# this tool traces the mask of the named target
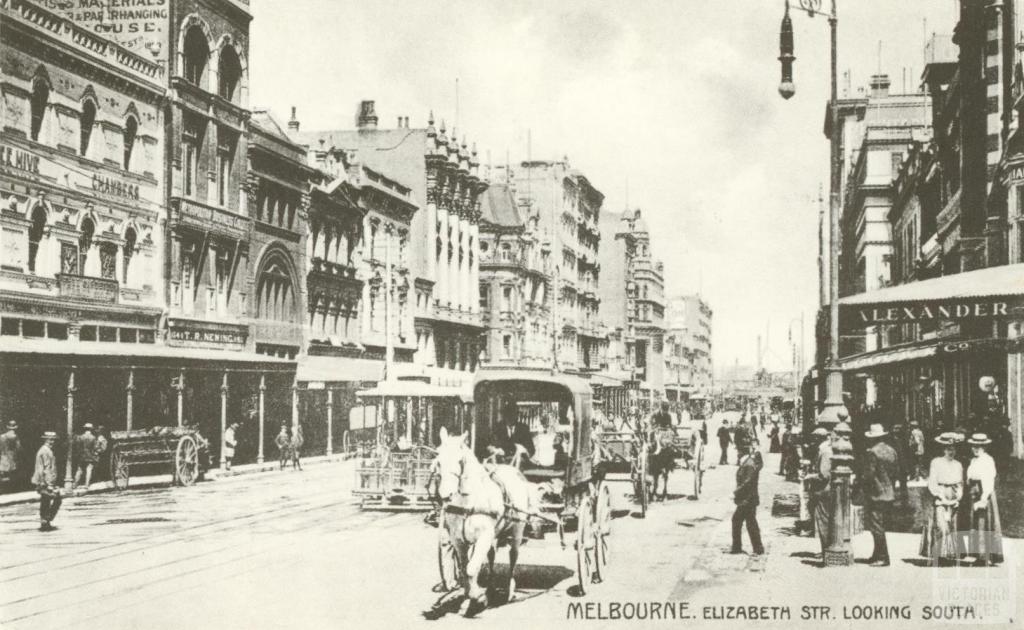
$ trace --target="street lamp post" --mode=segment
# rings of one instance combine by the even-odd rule
[[[826,378],[826,400],[815,422],[836,433],[832,466],[832,531],[830,544],[825,554],[825,565],[852,565],[852,554],[850,548],[850,487],[852,448],[850,441],[849,414],[843,399],[843,379],[838,360],[839,350],[839,277],[841,159],[837,80],[837,21],[836,0],[832,0],[829,13],[820,11],[822,0],[798,0],[801,8],[811,17],[818,15],[826,17],[830,27],[830,91],[829,112],[831,125],[830,142],[830,227],[829,260],[829,341],[828,356],[824,370]],[[782,82],[779,88],[780,93],[786,100],[796,92],[792,78],[792,64],[795,59],[791,21],[789,17],[789,0],[786,0],[780,35],[780,60],[782,64]]]

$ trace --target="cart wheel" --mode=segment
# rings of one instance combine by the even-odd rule
[[[189,486],[194,484],[199,474],[199,466],[198,447],[196,441],[192,436],[187,435],[180,438],[176,449],[174,474],[175,482],[183,486]]]
[[[635,498],[640,502],[641,510],[641,517],[645,519],[649,500],[649,486],[647,482],[649,475],[649,462],[648,453],[645,447],[642,447],[637,459],[636,468],[636,472],[634,476]]]
[[[595,566],[594,557],[594,518],[592,501],[589,494],[581,498],[576,511],[577,525],[576,540],[575,544],[577,560],[577,576],[580,595],[585,595],[588,587],[593,583]]]
[[[115,445],[112,449],[110,466],[112,483],[117,490],[121,491],[126,490],[129,484],[130,473],[130,469],[126,459],[119,445]]]
[[[603,581],[608,563],[609,547],[609,537],[611,532],[612,509],[610,492],[607,483],[600,483],[597,495],[597,502],[595,512],[595,566],[597,581]]]

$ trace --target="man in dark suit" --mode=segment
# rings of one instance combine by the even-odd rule
[[[760,555],[764,553],[759,526],[756,519],[756,510],[759,503],[759,497],[758,488],[760,471],[763,466],[763,462],[760,452],[748,446],[741,448],[737,446],[740,451],[740,455],[736,477],[736,489],[734,493],[734,500],[736,507],[732,519],[732,547],[730,553],[735,554],[742,553],[741,530],[745,522],[750,539],[754,555]]]
[[[897,473],[897,455],[895,450],[883,440],[888,434],[880,424],[872,424],[865,435],[870,445],[866,452],[862,474],[863,490],[865,499],[864,510],[864,526],[872,535],[874,542],[874,550],[868,561],[873,566],[889,566],[890,562],[885,533],[885,524],[895,498],[894,485]]]
[[[672,426],[672,417],[669,411],[669,402],[663,401],[660,406],[660,410],[652,415],[652,424],[655,429],[670,429]]]
[[[728,420],[723,419],[720,427],[717,432],[717,434],[720,446],[720,456],[719,465],[727,465],[727,455],[728,447],[731,441],[729,425]]]
[[[517,445],[522,446],[531,458],[534,452],[532,433],[527,425],[518,421],[515,406],[511,405],[506,407],[502,415],[502,423],[495,427],[490,444],[493,453],[495,448],[503,451],[499,457],[499,462],[508,463],[515,454]]]

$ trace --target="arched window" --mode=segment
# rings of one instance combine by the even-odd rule
[[[219,75],[219,88],[218,92],[220,96],[229,101],[234,103],[241,77],[241,65],[238,57],[233,47],[229,46],[224,46],[221,50],[219,58],[218,77]]]
[[[43,79],[37,79],[33,85],[33,92],[31,98],[31,123],[30,136],[33,141],[39,141],[39,137],[42,129],[48,104],[50,90],[48,85]]]
[[[86,156],[89,148],[91,136],[96,118],[96,104],[90,99],[83,101],[80,122],[80,155]]]
[[[46,222],[46,211],[40,206],[36,206],[32,214],[29,232],[28,269],[30,273],[35,273],[36,267],[36,261],[40,244],[42,239]]]
[[[129,116],[125,123],[123,139],[123,168],[130,171],[133,150],[138,130],[138,124],[135,116]]]
[[[78,274],[86,275],[86,263],[88,259],[88,252],[91,247],[95,229],[94,223],[91,219],[87,218],[82,223],[81,230],[81,234],[79,238],[79,257],[77,270]]]
[[[123,247],[122,260],[123,273],[122,282],[128,284],[130,266],[133,256],[137,239],[136,231],[132,228],[127,228],[124,238],[125,242]]]
[[[208,43],[202,29],[198,26],[192,26],[187,32],[184,42],[184,60],[183,75],[185,80],[197,86],[202,87],[204,71],[210,54]]]
[[[296,320],[295,295],[292,284],[291,278],[283,262],[279,260],[272,260],[264,269],[259,278],[257,290],[257,318],[267,320],[291,322]]]

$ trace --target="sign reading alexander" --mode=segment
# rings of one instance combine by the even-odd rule
[[[840,324],[847,329],[883,325],[893,325],[945,321],[959,321],[1024,317],[1024,295],[995,298],[987,298],[952,300],[941,300],[901,304],[840,305]]]

